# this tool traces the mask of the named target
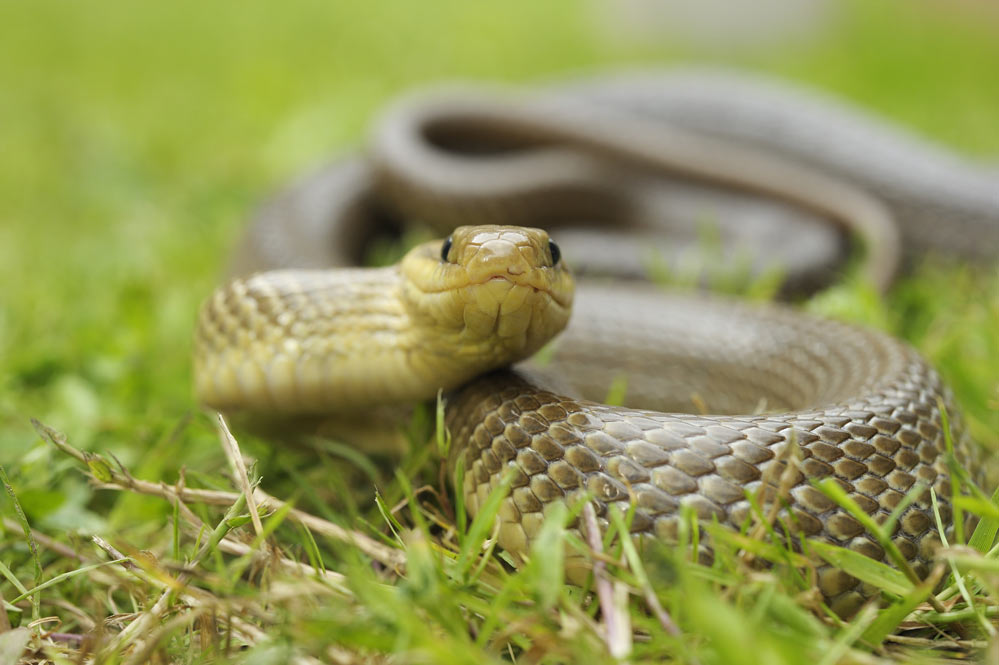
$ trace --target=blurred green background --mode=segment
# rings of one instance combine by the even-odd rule
[[[361,143],[369,119],[384,101],[407,87],[444,78],[482,78],[525,83],[613,65],[706,61],[768,71],[830,90],[967,153],[999,161],[999,15],[993,2],[930,0],[833,2],[818,23],[762,45],[697,44],[673,34],[631,41],[591,4],[567,0],[509,0],[505,2],[378,0],[364,3],[287,0],[279,4],[243,2],[83,3],[0,1],[0,463],[7,464],[31,516],[53,525],[97,524],[95,513],[80,510],[89,496],[77,475],[63,473],[71,464],[40,443],[27,420],[34,416],[66,432],[78,447],[111,450],[143,477],[219,459],[213,431],[200,415],[187,429],[176,429],[195,409],[189,389],[190,336],[198,303],[216,282],[227,253],[253,208],[289,179]],[[917,277],[882,318],[887,326],[920,344],[956,386],[980,438],[996,439],[994,372],[999,365],[994,339],[998,281],[957,270]],[[965,305],[951,310],[952,295],[938,285],[951,283]],[[979,348],[983,359],[965,356]]]

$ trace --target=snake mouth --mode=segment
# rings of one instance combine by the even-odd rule
[[[515,287],[522,287],[529,288],[534,294],[543,294],[561,308],[570,308],[572,303],[572,292],[562,293],[557,289],[544,283],[540,280],[523,279],[518,276],[512,276],[495,274],[487,277],[474,280],[468,280],[458,284],[443,285],[438,288],[420,288],[421,292],[427,295],[441,295],[451,292],[460,292],[478,288],[487,288],[491,284],[501,285],[505,283]]]
[[[554,302],[562,307],[570,307],[572,298],[560,297],[558,292],[554,289],[538,280],[533,280],[526,276],[502,274],[494,274],[484,278],[468,282],[466,287],[470,288],[492,284],[501,284],[506,283],[511,285],[511,287],[525,287],[531,289],[533,293],[546,295]]]
[[[477,280],[469,281],[455,293],[461,304],[460,322],[463,333],[469,339],[479,340],[495,351],[500,349],[520,355],[521,350],[541,345],[536,343],[539,338],[547,339],[564,326],[570,310],[556,299],[553,288],[538,285],[531,280],[519,279],[520,275],[491,274],[482,276]]]

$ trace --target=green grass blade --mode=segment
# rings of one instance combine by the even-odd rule
[[[929,597],[944,572],[943,568],[939,567],[934,574],[902,596],[902,598],[888,607],[881,610],[875,619],[864,631],[860,638],[864,643],[873,648],[880,646],[888,635],[892,634],[905,619],[922,603]]]
[[[831,478],[826,478],[813,484],[857,520],[870,534],[874,536],[878,543],[885,551],[889,559],[894,563],[909,582],[909,589],[920,581],[909,563],[891,538],[891,532],[880,525],[855,502],[836,481]],[[816,541],[811,541],[813,546]],[[826,557],[820,552],[820,556]]]
[[[568,507],[563,503],[554,503],[545,514],[545,519],[537,536],[531,544],[529,561],[525,571],[525,579],[530,580],[529,588],[540,608],[544,611],[551,609],[559,599],[564,585],[566,544],[565,539],[565,527],[569,519],[570,513]]]
[[[818,540],[810,540],[809,545],[815,553],[832,566],[838,568],[862,581],[873,585],[880,589],[899,596],[908,596],[912,591],[914,587],[902,572],[885,564],[853,551]]]
[[[941,423],[941,427],[944,437],[946,456],[946,462],[951,471],[952,476],[951,489],[951,501],[953,508],[954,541],[959,544],[965,543],[962,508],[958,501],[962,484],[955,481],[958,476],[956,469],[961,466],[957,461],[955,454],[953,437],[949,422],[949,415],[943,398],[938,397],[937,402]]]
[[[9,601],[13,604],[30,597],[34,597],[40,592],[56,585],[62,582],[92,570],[113,565],[131,561],[130,556],[117,559],[91,564],[56,576],[22,593]]]
[[[966,505],[965,509],[979,515],[980,519],[968,542],[969,546],[983,553],[991,549],[996,540],[997,533],[999,533],[999,488],[993,494],[990,501],[986,503],[979,500],[975,502],[974,506]],[[960,497],[963,499],[968,497]]]
[[[823,657],[818,661],[818,665],[833,665],[840,662],[849,649],[876,620],[877,608],[871,605],[866,605],[854,619],[843,628],[832,643],[823,649]]]
[[[508,494],[515,474],[509,471],[504,473],[498,485],[488,496],[470,525],[454,568],[455,575],[459,579],[464,579],[467,573],[480,554],[482,546],[494,524],[503,501]]]
[[[21,527],[30,552],[34,570],[34,583],[36,589],[42,582],[43,573],[38,551],[38,547],[32,534],[31,528],[23,509],[2,465],[0,465],[0,479],[13,505],[17,521]],[[38,596],[32,596],[32,619],[36,622],[41,616],[40,605]]]

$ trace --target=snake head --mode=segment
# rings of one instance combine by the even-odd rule
[[[490,226],[459,226],[449,238],[422,244],[409,252],[399,266],[403,281],[403,299],[413,321],[424,333],[423,343],[433,352],[479,360],[479,370],[506,365],[530,356],[565,327],[571,311],[574,286],[573,278],[561,258],[558,248],[545,231],[531,227]]]

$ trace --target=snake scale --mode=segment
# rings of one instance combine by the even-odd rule
[[[741,246],[755,243],[752,273],[780,264],[790,293],[813,290],[832,280],[849,237],[859,237],[866,250],[865,277],[886,288],[900,260],[930,250],[984,259],[999,257],[999,179],[994,174],[839,103],[761,79],[726,73],[681,71],[563,83],[520,99],[454,91],[406,99],[384,114],[367,159],[347,158],[296,184],[265,208],[252,225],[232,269],[239,277],[217,291],[202,309],[196,343],[195,382],[200,401],[219,409],[290,413],[353,412],[379,404],[431,398],[439,387],[447,390],[446,423],[453,437],[451,465],[462,465],[466,501],[473,515],[506,472],[513,484],[500,509],[499,544],[516,555],[526,553],[551,504],[590,495],[603,528],[611,503],[637,506],[631,528],[637,538],[676,541],[682,507],[738,530],[751,515],[747,491],[770,503],[783,486],[781,520],[787,527],[884,561],[885,553],[853,518],[812,485],[811,480],[832,477],[863,510],[882,521],[919,482],[924,489],[902,515],[893,538],[905,557],[923,574],[938,541],[927,488],[937,491],[945,524],[951,519],[940,405],[951,401],[936,372],[910,347],[881,333],[804,315],[781,305],[756,306],[703,295],[671,293],[634,280],[647,270],[636,257],[651,249],[671,265],[691,265],[702,274],[714,264],[733,264]],[[391,268],[357,269],[370,242],[415,218],[449,233],[457,224],[538,226],[553,230],[558,246],[541,230],[493,226],[461,227],[445,240],[422,244]],[[817,585],[836,611],[848,615],[872,592],[837,568],[823,567]],[[721,247],[705,252],[695,241],[706,217],[720,229]],[[565,324],[571,302],[572,318],[539,363],[504,367],[531,355]],[[599,401],[622,378],[626,408]],[[962,461],[975,468],[974,453],[957,426],[954,431]],[[573,295],[562,252],[581,277]]]

